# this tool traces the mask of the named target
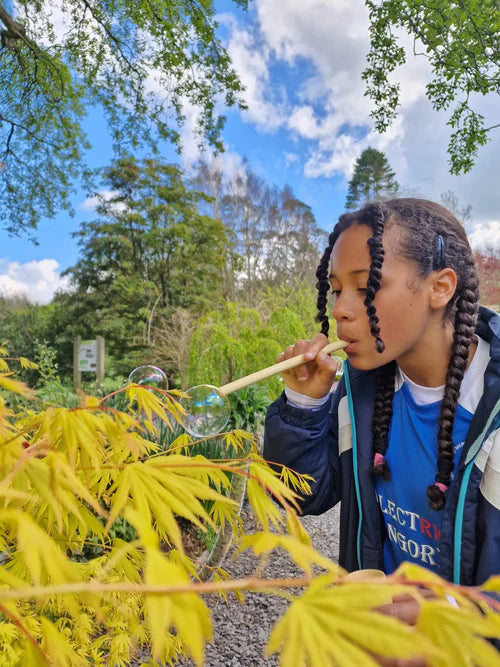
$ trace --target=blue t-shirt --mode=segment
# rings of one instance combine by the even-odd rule
[[[391,479],[385,482],[377,476],[376,485],[377,498],[385,521],[387,534],[384,545],[384,569],[387,574],[391,573],[404,561],[413,562],[437,572],[439,559],[439,542],[442,512],[429,509],[426,491],[429,484],[434,483],[437,467],[437,434],[441,401],[420,405],[416,403],[406,383],[403,383],[393,397],[393,412],[389,432],[389,443],[385,458],[391,470]],[[457,408],[452,438],[454,445],[456,467],[473,414],[459,404]]]
[[[429,509],[426,491],[428,486],[434,482],[437,468],[437,437],[440,408],[444,387],[423,387],[416,384],[399,369],[396,375],[396,389],[393,399],[393,412],[389,432],[389,441],[386,458],[391,470],[391,480],[385,482],[377,476],[376,483],[377,498],[385,521],[387,535],[384,545],[384,571],[391,574],[403,561],[414,562],[434,571],[438,570],[440,533],[442,512],[436,512]],[[484,340],[477,336],[477,347],[472,360],[463,377],[452,437],[455,451],[454,463],[456,468],[471,420],[484,391],[484,374],[490,358],[490,345]],[[314,399],[286,388],[287,399],[291,405],[313,410],[318,408],[330,398]]]

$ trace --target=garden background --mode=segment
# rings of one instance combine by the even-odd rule
[[[201,593],[270,590],[292,603],[272,632],[267,650],[280,653],[283,664],[374,664],[373,654],[406,657],[421,652],[434,665],[448,664],[448,656],[490,666],[499,656],[483,637],[499,636],[498,619],[479,590],[459,590],[416,568],[406,567],[385,582],[346,585],[341,569],[313,548],[296,514],[296,493],[307,493],[308,480],[273,470],[259,457],[258,438],[266,405],[282,390],[279,377],[233,396],[231,432],[199,444],[178,429],[180,391],[200,382],[220,385],[269,364],[287,344],[315,334],[314,268],[337,214],[373,198],[396,195],[429,196],[446,204],[464,224],[476,249],[483,304],[499,308],[500,256],[495,142],[498,123],[500,13],[496,1],[449,3],[444,7],[406,0],[334,5],[257,0],[254,4],[184,0],[99,3],[76,0],[60,3],[0,1],[0,344],[0,545],[0,664],[128,664],[138,654],[167,663],[188,655],[200,665],[212,625]],[[224,529],[242,538],[242,545],[263,556],[279,547],[288,552],[304,576],[272,582],[259,575],[233,582],[219,566],[212,569],[212,582],[200,581],[200,563],[182,539],[192,530],[207,546]],[[402,590],[414,590],[418,583],[432,589],[439,599],[425,604],[416,629],[370,611]],[[85,373],[80,395],[72,387],[73,340],[105,338],[105,383]],[[133,367],[144,364],[158,364],[168,375],[170,392],[124,384]],[[242,537],[234,481],[244,482],[257,525],[256,533]],[[459,607],[450,609],[443,596],[451,592]],[[485,587],[499,591],[496,578]],[[300,587],[304,595],[282,592]]]

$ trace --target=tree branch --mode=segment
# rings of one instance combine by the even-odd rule
[[[2,31],[2,37],[6,37],[18,40],[26,41],[26,35],[25,28],[23,24],[14,20],[11,16],[5,9],[1,3],[0,5],[0,21],[5,25],[6,29],[5,31]],[[2,41],[3,44],[3,38]]]
[[[83,0],[83,3],[90,12],[93,18],[103,29],[109,38],[115,45],[121,57],[126,64],[128,68],[136,74],[140,76],[140,73],[125,54],[122,49],[122,43],[120,39],[111,31],[102,18],[98,16],[95,10],[92,6],[88,0]]]

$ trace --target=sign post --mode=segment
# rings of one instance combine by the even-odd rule
[[[74,342],[73,363],[73,371],[75,390],[81,389],[81,372],[92,372],[96,374],[96,378],[97,384],[102,386],[104,379],[104,337],[98,336],[93,340],[83,340],[78,335]]]

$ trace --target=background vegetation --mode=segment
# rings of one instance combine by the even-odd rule
[[[313,211],[288,186],[277,188],[246,166],[228,176],[210,162],[199,162],[190,174],[161,158],[158,148],[166,139],[180,149],[185,108],[197,108],[195,123],[199,144],[221,150],[224,121],[217,104],[242,107],[242,85],[219,38],[212,0],[90,2],[68,0],[59,5],[58,26],[50,0],[20,0],[14,4],[0,1],[0,225],[13,233],[34,231],[40,219],[70,208],[72,189],[77,182],[99,199],[95,212],[75,233],[81,255],[66,271],[71,287],[42,307],[22,297],[0,298],[0,359],[0,665],[126,665],[141,649],[165,664],[187,654],[199,665],[212,627],[201,593],[264,590],[283,596],[282,589],[304,587],[304,595],[286,594],[292,604],[271,632],[267,651],[281,653],[282,664],[374,664],[373,654],[405,658],[420,652],[430,664],[498,664],[498,654],[482,637],[500,637],[499,623],[485,594],[500,591],[498,577],[485,584],[485,590],[455,588],[429,573],[407,565],[382,584],[348,585],[340,568],[313,550],[295,512],[296,492],[307,493],[307,480],[271,470],[259,456],[255,441],[268,403],[282,390],[279,377],[231,396],[231,433],[196,444],[176,426],[176,393],[159,395],[138,387],[123,388],[133,367],[151,362],[166,370],[170,387],[181,390],[200,383],[223,384],[269,364],[288,343],[316,334],[314,272],[328,233],[317,226]],[[416,0],[365,1],[370,10],[371,47],[364,76],[377,130],[383,131],[396,116],[400,90],[394,74],[406,55],[397,38],[400,28],[422,44],[434,74],[426,93],[436,110],[451,110],[450,168],[453,173],[468,172],[491,131],[473,106],[477,96],[499,91],[498,1],[423,4]],[[260,556],[282,547],[305,572],[302,580],[230,582],[219,568],[210,584],[197,581],[198,565],[183,545],[183,527],[194,526],[207,540],[229,523],[238,533],[239,521],[230,493],[235,478],[244,478],[259,530],[241,542]],[[358,158],[345,208],[356,208],[368,200],[405,193],[383,153],[369,148]],[[106,342],[106,380],[98,387],[92,374],[84,374],[81,396],[72,387],[73,341],[78,335],[85,339],[103,335]],[[115,157],[107,167],[90,171],[86,161],[85,115],[97,107],[106,119]],[[418,585],[433,590],[437,598],[424,603],[415,629],[371,611],[408,589],[419,599]],[[476,253],[483,304],[499,308],[500,258],[494,249]],[[472,210],[449,191],[441,199],[464,224],[471,222]],[[13,364],[19,378],[38,390],[36,394],[12,377]],[[449,604],[444,595],[453,595],[458,607]]]

